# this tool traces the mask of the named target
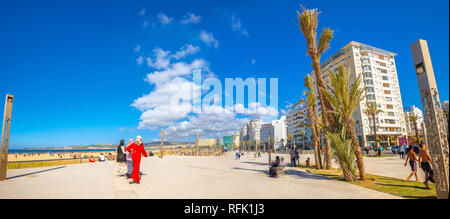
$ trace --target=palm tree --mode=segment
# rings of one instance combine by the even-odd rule
[[[315,76],[319,99],[321,104],[321,109],[324,113],[323,121],[324,125],[328,130],[333,131],[335,127],[334,119],[332,115],[328,113],[331,108],[330,102],[326,99],[324,95],[322,90],[325,88],[321,73],[320,66],[320,60],[322,53],[329,48],[329,44],[333,36],[333,30],[326,28],[323,29],[319,40],[317,40],[317,34],[316,30],[318,25],[318,15],[321,13],[315,9],[307,9],[304,7],[302,7],[302,12],[297,11],[299,25],[298,25],[306,40],[307,44],[307,55],[310,56],[313,64],[313,68]],[[325,158],[325,169],[331,169],[331,146],[328,140],[326,138],[326,142],[325,151],[326,149]]]
[[[291,150],[292,147],[292,143],[293,135],[292,134],[288,134],[288,139],[290,139],[290,145],[289,146]]]
[[[307,108],[307,115],[303,115],[308,118],[310,124],[303,124],[304,127],[309,126],[311,130],[312,136],[312,140],[314,148],[314,152],[316,168],[322,169],[322,164],[320,154],[318,134],[318,129],[317,125],[318,121],[316,99],[316,95],[313,86],[314,82],[310,75],[306,75],[304,79],[304,85],[308,90],[303,92],[306,99],[302,99],[292,106],[290,110],[291,110],[298,105],[302,104],[306,104]],[[302,115],[304,113],[298,112]],[[304,135],[303,129],[302,134]]]
[[[372,118],[374,134],[374,139],[376,143],[376,148],[378,148],[378,140],[376,132],[376,123],[375,116],[384,111],[380,110],[379,108],[378,110],[376,104],[372,103],[366,103],[367,107],[365,111],[365,112],[368,116]]]
[[[305,148],[305,143],[304,142],[305,134],[304,130],[301,131],[302,137],[302,144],[304,150]]]
[[[411,115],[409,116],[409,120],[412,124],[413,123],[415,130],[416,138],[417,140],[417,144],[421,143],[419,141],[419,134],[417,124],[418,117],[415,115]]]
[[[366,178],[364,163],[360,146],[355,127],[355,122],[352,116],[354,112],[359,106],[360,102],[365,98],[364,89],[360,87],[361,79],[361,75],[357,76],[354,82],[350,85],[350,71],[342,65],[340,65],[335,73],[330,70],[328,73],[330,83],[326,83],[327,89],[322,89],[322,91],[330,102],[332,106],[332,110],[330,111],[337,119],[344,129],[347,135],[351,140],[356,159],[360,177],[360,180],[365,180]]]
[[[355,163],[355,154],[353,150],[352,144],[352,140],[347,138],[345,128],[341,128],[343,129],[337,133],[333,133],[327,132],[326,136],[330,141],[334,151],[334,155],[335,159],[339,164],[343,172],[344,177],[346,181],[351,181],[349,182],[355,181],[356,166]]]

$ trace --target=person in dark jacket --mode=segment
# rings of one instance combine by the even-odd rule
[[[117,155],[116,160],[117,164],[116,166],[116,170],[118,174],[123,175],[125,174],[126,170],[127,167],[125,154],[126,150],[124,145],[124,141],[123,138],[120,142],[119,146],[117,148]]]
[[[276,158],[270,166],[269,171],[269,175],[273,177],[277,177],[278,175],[278,167],[280,163],[280,159],[279,156],[276,156]]]

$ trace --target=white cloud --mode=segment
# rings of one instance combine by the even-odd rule
[[[143,56],[139,56],[136,60],[136,61],[138,65],[142,65],[143,63],[144,57]]]
[[[252,59],[251,62],[251,64],[255,64],[256,60],[255,62],[255,59]]]
[[[179,22],[186,24],[192,23],[195,24],[199,23],[201,21],[201,17],[194,14],[190,12],[187,13],[187,14],[183,16],[183,19]]]
[[[137,45],[134,50],[134,52],[139,52],[141,48],[141,45]]]
[[[246,29],[244,28],[243,27],[239,18],[237,18],[233,13],[231,16],[231,26],[232,30],[241,34],[248,37],[249,35]]]
[[[210,47],[216,48],[216,49],[218,48],[219,44],[218,40],[215,39],[212,33],[207,33],[207,32],[202,30],[200,33],[200,39],[204,42]]]
[[[159,20],[161,24],[165,25],[171,23],[173,20],[173,18],[170,18],[166,15],[162,13],[161,13],[157,15],[157,17]]]
[[[146,12],[146,9],[144,8],[142,8],[139,13],[140,16],[144,16]]]
[[[149,24],[149,23],[146,19],[142,24],[143,27],[147,27]]]
[[[178,59],[185,58],[187,54],[188,55],[189,55],[197,53],[200,49],[200,47],[191,45],[192,44],[188,44],[184,47],[180,48],[180,49],[176,54],[172,55],[173,58]]]

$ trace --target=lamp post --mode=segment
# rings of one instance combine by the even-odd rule
[[[429,144],[430,154],[431,155],[435,181],[437,198],[440,199],[448,199],[449,191],[449,155],[447,133],[447,124],[441,106],[436,82],[427,43],[425,40],[420,39],[410,45],[417,78],[424,116],[424,121],[427,135],[426,140]]]
[[[11,121],[11,117],[13,101],[14,98],[13,95],[7,94],[6,96],[5,105],[4,116],[2,130],[1,146],[0,157],[0,181],[6,180],[7,164],[8,152],[9,138],[9,134]]]

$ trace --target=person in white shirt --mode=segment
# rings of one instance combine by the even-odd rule
[[[131,178],[132,171],[133,169],[132,154],[127,151],[124,153],[126,154],[127,170],[126,174],[124,174],[128,177],[126,178]],[[127,147],[133,143],[133,139],[130,139],[128,144]]]

